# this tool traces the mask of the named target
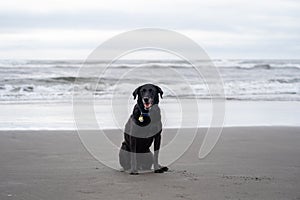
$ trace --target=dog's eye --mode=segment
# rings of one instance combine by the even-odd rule
[[[146,92],[146,89],[143,89],[142,92]]]
[[[154,90],[150,89],[149,88],[149,92],[152,92]]]

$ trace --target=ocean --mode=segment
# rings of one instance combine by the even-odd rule
[[[83,61],[69,60],[0,60],[0,103],[69,102],[72,100],[73,91],[80,93],[91,92],[96,99],[111,99],[116,92],[119,97],[129,98],[131,93],[139,84],[151,82],[162,86],[165,90],[164,96],[169,99],[176,98],[191,98],[210,99],[211,95],[206,85],[207,81],[205,78],[199,76],[191,64],[181,60],[120,60],[110,65],[101,77],[94,73],[94,69],[98,67],[107,67],[101,62],[93,62],[85,63],[85,67],[90,68],[90,73],[83,76],[78,76],[78,71],[83,65]],[[225,96],[227,100],[250,101],[300,101],[300,60],[233,60],[217,59],[211,61],[217,67],[222,78]],[[93,84],[97,81],[97,85]],[[185,80],[188,79],[188,84]]]
[[[84,68],[86,69],[83,75],[78,76],[78,72],[83,65],[83,61],[70,60],[66,61],[60,60],[0,60],[0,130],[77,130],[74,116],[73,95],[79,95],[84,98],[86,94],[92,94],[95,115],[100,129],[123,129],[135,103],[131,92],[142,83],[154,83],[160,86],[164,92],[163,98],[160,102],[160,107],[162,111],[162,120],[164,128],[195,127],[210,127],[213,114],[222,117],[222,113],[213,111],[211,101],[212,96],[206,84],[214,84],[212,77],[203,77],[187,62],[176,60],[119,60],[113,63],[107,68],[103,62],[96,61],[85,63]],[[222,78],[224,93],[226,100],[224,126],[299,126],[300,108],[300,60],[212,60]],[[182,111],[182,105],[192,105],[191,110]],[[193,107],[192,101],[195,97],[199,100],[198,107]],[[198,124],[188,124],[194,120],[195,112],[197,112]],[[100,76],[96,72],[99,68],[106,69]],[[120,103],[112,105],[112,99],[117,99]],[[205,65],[205,61],[198,61],[200,65]],[[181,124],[184,118],[187,124]]]

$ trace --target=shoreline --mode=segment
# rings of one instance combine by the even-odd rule
[[[74,109],[72,104],[61,103],[55,104],[16,104],[6,105],[0,104],[0,110],[2,111],[0,115],[0,130],[16,129],[25,130],[45,130],[49,129],[56,130],[76,130],[75,118],[73,113]],[[300,126],[300,121],[296,119],[300,118],[300,102],[272,102],[230,101],[226,101],[225,110],[224,127],[265,126]],[[163,126],[168,128],[187,127],[210,127],[212,116],[223,118],[223,114],[218,112],[213,113],[212,105],[210,101],[200,101],[197,108],[188,100],[184,100],[179,104],[172,100],[165,100],[160,103],[160,107],[162,111],[162,118]],[[123,128],[128,118],[132,111],[132,107],[136,103],[132,100],[128,105],[116,104],[112,109],[110,102],[100,101],[96,102],[94,108],[95,116],[98,124],[102,129]],[[93,124],[86,123],[85,127],[98,127]],[[186,107],[186,110],[181,110],[182,105]],[[197,113],[191,113],[197,109]],[[198,119],[194,118],[197,114]],[[183,118],[185,122],[182,125]],[[87,113],[82,113],[86,115]]]
[[[21,132],[25,133],[30,132],[30,133],[35,132],[59,132],[57,131],[64,133],[75,132],[76,134],[78,130],[76,129],[0,129],[0,135],[1,133],[12,132]],[[223,129],[230,129],[241,128],[245,129],[258,128],[300,128],[300,125],[242,125],[226,126],[226,125],[220,128]],[[180,128],[168,127],[164,128],[163,126],[163,130],[167,130],[172,131],[180,129],[186,130],[201,129],[215,128],[219,128],[221,127],[212,127],[205,126],[201,127],[186,127]],[[110,132],[119,131],[119,130],[123,131],[123,129],[117,128],[104,128],[100,129],[82,129],[82,131],[93,131],[91,132],[97,131],[101,131],[101,130]]]

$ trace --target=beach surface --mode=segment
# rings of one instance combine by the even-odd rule
[[[0,200],[16,199],[25,200],[70,199],[74,200],[95,199],[173,199],[252,199],[300,199],[300,127],[276,127],[266,126],[264,127],[228,127],[224,128],[220,138],[214,149],[206,158],[199,160],[196,155],[207,128],[199,128],[195,141],[182,157],[169,166],[170,171],[163,174],[146,173],[135,176],[105,166],[91,156],[82,144],[76,131],[0,131]],[[164,129],[163,134],[164,143],[174,134],[174,129]],[[115,130],[110,130],[112,140],[118,143],[121,137],[117,135]],[[192,129],[183,129],[188,134]],[[109,154],[110,150],[106,150],[105,154]]]

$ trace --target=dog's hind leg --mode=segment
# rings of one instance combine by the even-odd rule
[[[151,170],[153,163],[153,154],[150,150],[148,153],[142,153],[138,154],[138,160],[137,158],[138,164],[138,169],[143,170]]]
[[[121,166],[122,166],[125,171],[129,170],[131,168],[130,157],[130,153],[124,149],[127,149],[123,146],[125,145],[123,143],[119,153],[119,162]]]

